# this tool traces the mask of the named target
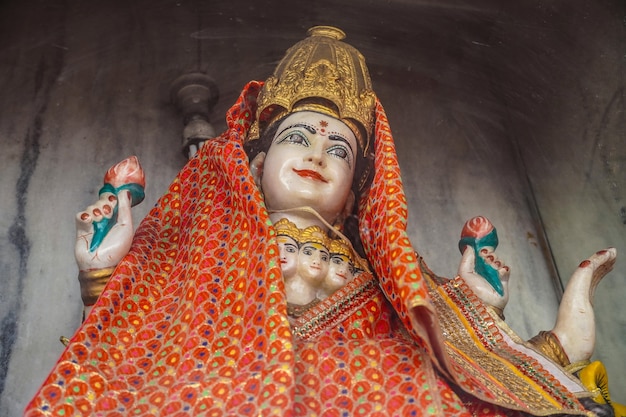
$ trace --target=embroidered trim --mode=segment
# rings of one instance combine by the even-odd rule
[[[555,334],[550,331],[541,331],[527,342],[532,345],[541,353],[545,356],[553,360],[564,368],[570,365],[570,361],[561,344]]]
[[[310,308],[293,323],[292,329],[294,336],[304,339],[311,339],[319,336],[322,332],[335,326],[344,320],[349,316],[359,307],[374,296],[380,290],[377,281],[372,274],[363,272],[343,288],[336,292],[331,296]]]
[[[555,378],[544,369],[538,361],[506,344],[502,333],[490,312],[465,283],[461,278],[446,281],[442,281],[435,276],[422,264],[424,275],[428,284],[429,292],[436,307],[446,343],[446,350],[452,359],[458,372],[481,385],[471,387],[474,395],[501,406],[525,411],[537,415],[546,415],[554,412],[553,410],[562,408],[573,414],[585,414],[573,395]],[[489,392],[494,393],[495,397],[486,396]],[[464,321],[459,321],[457,315],[463,317]]]
[[[577,409],[577,404],[565,387],[553,376],[545,371],[542,365],[533,358],[513,349],[503,342],[503,338],[498,327],[493,319],[489,314],[483,303],[477,303],[476,297],[462,279],[457,277],[449,284],[443,287],[454,303],[459,306],[462,313],[466,318],[485,348],[511,363],[518,371],[540,386],[548,394],[559,402],[561,406]],[[518,386],[523,392],[532,393],[527,386],[523,390],[525,383],[512,375],[507,377],[502,368],[497,368],[489,371],[500,381],[506,381],[506,387]],[[528,407],[533,407],[534,401],[524,399]],[[538,401],[538,405],[545,401]],[[537,395],[536,400],[540,400]]]
[[[316,298],[312,301],[304,305],[299,305],[287,302],[287,313],[290,317],[297,318],[301,316],[308,310],[322,301]]]

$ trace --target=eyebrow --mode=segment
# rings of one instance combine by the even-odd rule
[[[351,144],[350,143],[346,138],[342,136],[337,134],[332,134],[334,135],[329,135],[329,139],[343,142],[348,146],[353,155],[354,155],[354,151]]]
[[[300,127],[305,129],[312,134],[317,134],[317,129],[313,126],[309,124],[301,123],[296,123],[286,127],[282,130],[276,134],[276,138],[282,135],[286,131],[293,128]],[[354,150],[348,139],[341,135],[337,134],[332,134],[328,136],[330,140],[333,140],[343,142],[348,146],[354,156]]]
[[[312,134],[315,134],[317,131],[314,127],[308,124],[302,123],[295,123],[297,124],[290,125],[286,127],[275,136],[277,137],[281,135],[286,131],[293,128],[297,127],[301,127],[304,128]]]
[[[324,247],[320,248],[319,249],[314,246],[315,243],[306,242],[302,245],[301,249],[305,249],[308,248],[325,253],[330,255],[330,252],[326,249]],[[323,246],[322,244],[318,244],[318,245]]]

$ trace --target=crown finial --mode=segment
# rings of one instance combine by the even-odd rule
[[[331,38],[338,41],[342,40],[346,38],[346,34],[341,29],[331,26],[315,26],[308,29],[307,34],[310,36],[323,36]]]

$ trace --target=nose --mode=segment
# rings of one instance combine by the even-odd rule
[[[322,141],[318,141],[315,145],[310,147],[305,157],[305,160],[321,167],[323,167],[326,165],[325,154],[323,144],[319,143]]]
[[[321,254],[318,252],[320,251],[316,251],[312,257],[312,263],[315,265],[319,265],[321,262]]]

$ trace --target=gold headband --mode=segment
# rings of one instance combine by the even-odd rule
[[[376,97],[372,89],[369,73],[363,56],[353,47],[341,41],[346,34],[339,29],[327,26],[317,26],[308,30],[309,37],[299,42],[289,49],[272,76],[267,79],[258,96],[256,119],[250,130],[247,140],[254,140],[259,138],[261,132],[274,121],[289,113],[307,110],[315,111],[335,117],[343,121],[354,133],[365,156],[368,152],[373,128]]]

